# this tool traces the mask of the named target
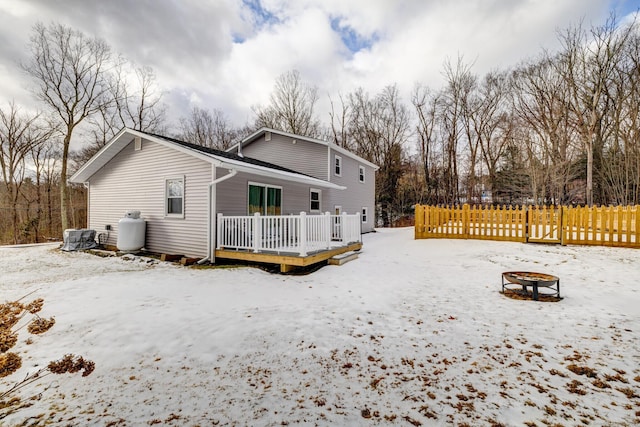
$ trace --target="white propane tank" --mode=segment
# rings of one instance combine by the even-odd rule
[[[146,223],[144,219],[140,218],[140,211],[136,210],[130,210],[125,213],[124,217],[119,220],[118,225],[117,247],[119,251],[130,252],[137,251],[144,247],[145,241],[145,237]]]

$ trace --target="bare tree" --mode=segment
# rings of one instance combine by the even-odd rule
[[[59,166],[61,154],[59,148],[59,142],[49,139],[43,143],[34,145],[30,152],[30,159],[35,169],[36,187],[37,187],[36,204],[37,208],[35,226],[35,241],[39,242],[39,236],[44,229],[50,237],[54,231],[53,218],[53,191],[54,187],[59,180]],[[46,229],[42,224],[46,218]]]
[[[6,189],[9,202],[13,233],[13,243],[19,243],[19,227],[18,202],[21,187],[24,182],[26,166],[25,161],[29,153],[34,147],[43,143],[50,136],[50,130],[41,127],[37,122],[39,115],[21,114],[15,104],[11,103],[7,111],[0,109],[0,165],[2,169],[2,180]]]
[[[611,108],[611,100],[608,96],[611,87],[616,65],[619,61],[627,40],[631,33],[631,26],[618,29],[616,18],[612,16],[604,25],[592,28],[589,34],[580,25],[561,34],[560,40],[563,44],[563,49],[558,60],[554,62],[569,88],[567,101],[575,127],[580,136],[587,156],[586,175],[586,202],[590,207],[594,202],[594,177],[600,175],[607,123],[605,119]],[[597,201],[606,203],[606,198],[598,185]]]
[[[191,112],[190,116],[180,119],[180,127],[181,129],[180,138],[188,142],[205,147],[223,150],[230,148],[233,144],[237,143],[240,137],[240,131],[234,127],[225,115],[223,111],[217,109],[211,110],[194,107]]]
[[[513,141],[513,131],[514,123],[510,107],[508,77],[507,73],[489,72],[482,80],[478,89],[478,105],[472,117],[474,135],[478,142],[487,172],[490,187],[493,191],[499,164],[509,143]]]
[[[464,134],[467,126],[465,119],[469,109],[469,99],[475,84],[475,77],[471,72],[471,68],[459,57],[455,65],[447,60],[444,65],[444,73],[446,80],[446,84],[441,93],[441,106],[438,119],[440,131],[443,141],[443,164],[442,168],[443,174],[444,194],[446,198],[444,202],[450,204],[460,203],[460,176],[459,172],[460,146],[464,141],[464,137],[469,136]],[[475,157],[469,161],[475,163]],[[474,148],[473,152],[477,152]]]
[[[162,103],[162,94],[159,90],[156,81],[156,76],[154,70],[148,66],[135,68],[134,72],[136,79],[134,84],[129,83],[123,86],[123,96],[114,96],[116,101],[122,124],[133,129],[146,132],[162,132],[165,127],[166,108]]]
[[[614,101],[608,118],[611,128],[603,157],[603,187],[611,202],[618,204],[636,205],[640,203],[640,26],[635,22],[631,24],[635,28],[627,40],[621,58],[617,61],[611,86],[608,94]]]
[[[67,181],[67,174],[70,144],[74,131],[79,124],[92,115],[111,105],[113,101],[110,90],[109,80],[112,64],[111,48],[102,39],[86,37],[83,33],[59,24],[52,24],[47,27],[39,23],[34,26],[30,45],[32,58],[22,66],[27,74],[33,78],[36,84],[33,91],[37,98],[43,102],[60,121],[60,131],[62,135],[62,151],[60,199],[62,229],[69,228],[68,210],[69,191]]]
[[[270,104],[265,107],[256,106],[251,107],[256,115],[255,127],[268,127],[296,134],[313,137],[319,136],[321,130],[319,121],[314,117],[314,108],[318,98],[317,87],[309,85],[303,82],[300,74],[296,69],[280,75],[276,80],[274,89],[270,96]]]
[[[376,201],[380,207],[383,223],[386,227],[391,224],[396,207],[398,182],[402,174],[402,165],[404,158],[404,147],[411,135],[411,129],[409,111],[400,99],[397,86],[388,86],[373,99],[361,88],[349,95],[349,108],[351,112],[349,123],[349,134],[353,141],[356,153],[381,167],[376,175]]]
[[[416,84],[412,96],[412,101],[417,117],[416,130],[418,154],[421,167],[421,172],[422,178],[425,188],[425,200],[419,200],[420,203],[433,204],[437,203],[439,196],[439,188],[437,174],[437,168],[435,155],[436,145],[436,128],[439,99],[440,94],[432,92],[427,86]]]
[[[162,103],[162,93],[158,88],[154,71],[151,67],[128,68],[125,59],[118,58],[114,70],[109,77],[110,95],[114,102],[110,104],[104,103],[98,111],[87,119],[91,126],[90,132],[93,138],[91,142],[83,147],[78,153],[73,154],[74,168],[79,167],[87,161],[98,151],[119,131],[124,127],[146,132],[161,133],[165,131],[166,108]]]
[[[522,128],[528,130],[529,154],[536,157],[535,161],[531,158],[530,167],[543,169],[538,171],[531,171],[531,177],[539,177],[538,181],[532,183],[536,200],[543,203],[566,203],[579,200],[570,190],[569,185],[576,177],[572,167],[577,160],[576,133],[570,118],[571,113],[567,104],[570,90],[562,74],[558,72],[557,57],[543,55],[539,60],[523,65],[513,72],[511,82],[514,90],[512,99],[514,111]]]
[[[336,112],[336,108],[332,99],[329,97],[331,108],[329,115],[331,120],[331,133],[330,131],[331,138],[335,144],[347,149],[351,149],[351,145],[348,130],[348,124],[350,113],[349,105],[340,93],[339,97],[340,103],[340,110]]]

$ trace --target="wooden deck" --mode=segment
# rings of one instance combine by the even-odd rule
[[[258,262],[263,263],[280,265],[280,272],[287,272],[296,267],[303,267],[318,263],[329,259],[336,255],[351,251],[359,251],[362,247],[362,242],[357,242],[346,245],[316,252],[303,257],[295,253],[290,254],[264,251],[256,253],[249,250],[223,249],[216,249],[215,254],[216,258]]]

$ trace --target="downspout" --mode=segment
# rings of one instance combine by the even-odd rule
[[[208,241],[207,250],[208,256],[198,261],[197,264],[203,264],[208,261],[214,261],[213,255],[212,228],[212,218],[216,211],[215,204],[216,206],[216,198],[213,193],[216,185],[219,183],[231,178],[237,174],[237,169],[230,169],[228,174],[216,179],[209,183],[208,188],[208,200],[207,231],[207,239]]]

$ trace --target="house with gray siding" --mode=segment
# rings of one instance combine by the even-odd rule
[[[359,238],[359,233],[373,230],[374,176],[376,167],[343,149],[308,138],[265,129],[252,134],[253,141],[246,139],[232,152],[209,149],[167,137],[124,128],[70,178],[71,182],[85,184],[88,195],[88,227],[100,233],[102,241],[106,246],[117,246],[119,221],[128,210],[139,210],[146,223],[144,248],[149,251],[215,260],[217,250],[232,248],[256,252],[268,248],[275,252],[297,251],[305,255],[320,248],[330,249],[337,239],[346,247]],[[276,150],[262,149],[269,143],[267,135],[275,136],[281,148]],[[333,162],[337,155],[342,159],[338,175]],[[353,215],[335,216],[336,211]],[[365,167],[362,179],[360,166]],[[287,143],[295,148],[286,150]],[[259,139],[266,144],[262,148]],[[282,158],[278,160],[277,150]]]
[[[375,173],[380,167],[331,142],[266,128],[262,128],[245,138],[235,146],[231,147],[228,151],[262,160],[303,173],[334,184],[345,187],[345,191],[337,191],[316,189],[320,204],[312,204],[311,212],[331,212],[337,214],[345,212],[351,214],[360,213],[362,222],[362,232],[374,231],[375,195]]]

